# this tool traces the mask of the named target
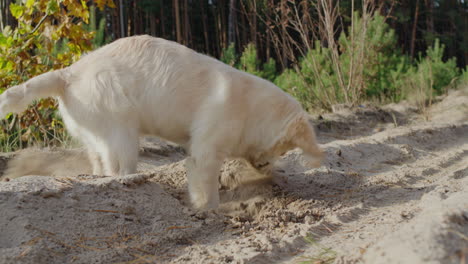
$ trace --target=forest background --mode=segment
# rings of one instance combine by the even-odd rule
[[[0,0],[0,85],[1,91],[41,73],[68,66],[83,54],[121,37],[146,34],[176,41],[202,53],[208,54],[242,70],[270,80],[298,99],[307,110],[312,112],[331,111],[337,103],[357,106],[365,102],[381,104],[406,100],[416,105],[423,114],[438,95],[446,93],[449,88],[465,87],[468,82],[468,3],[464,0],[230,0],[98,0],[93,1],[75,0]],[[50,98],[37,102],[21,115],[9,115],[1,123],[0,146],[4,152],[33,145],[52,146],[69,144],[70,140],[58,115],[56,102]]]

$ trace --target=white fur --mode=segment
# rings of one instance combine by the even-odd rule
[[[10,88],[0,96],[0,113],[3,117],[9,111],[20,112],[33,100],[48,96],[55,96],[59,101],[59,108],[69,132],[83,142],[88,150],[95,174],[120,175],[135,173],[138,153],[138,137],[143,134],[155,135],[186,147],[190,155],[186,162],[189,190],[192,202],[198,208],[216,208],[219,202],[218,189],[218,174],[225,158],[244,158],[258,168],[269,163],[289,149],[298,147],[319,160],[322,154],[316,144],[313,129],[308,122],[307,115],[294,99],[270,82],[237,70],[218,61],[173,42],[147,36],[137,36],[120,39],[89,54],[67,68],[38,76],[21,85]]]

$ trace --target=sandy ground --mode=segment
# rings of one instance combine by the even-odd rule
[[[353,109],[338,106],[335,113],[315,117],[319,140],[327,158],[320,169],[305,168],[299,151],[290,151],[279,161],[271,178],[258,175],[238,160],[225,165],[220,182],[222,205],[218,212],[197,212],[192,210],[187,202],[184,163],[185,154],[182,149],[154,139],[143,139],[140,156],[139,174],[116,178],[85,175],[89,170],[80,150],[70,153],[60,150],[36,151],[37,161],[55,165],[41,166],[42,172],[29,171],[28,174],[52,174],[57,176],[27,176],[0,182],[0,263],[413,263],[468,263],[468,92],[456,91],[441,99],[425,114],[432,120],[426,121],[411,107],[405,104],[391,105],[380,108],[364,106]],[[5,154],[0,163],[4,167],[11,154]],[[18,155],[30,155],[30,151]]]

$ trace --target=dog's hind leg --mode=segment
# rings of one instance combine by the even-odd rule
[[[100,152],[99,154],[97,146],[98,142],[97,139],[93,136],[83,136],[79,138],[86,148],[87,152],[87,156],[91,166],[93,175],[104,175],[104,171],[103,164],[102,162]]]
[[[89,160],[90,164],[92,168],[92,174],[95,175],[104,175],[104,170],[102,160],[101,161],[101,156],[98,151],[98,145],[99,141],[97,137],[88,131],[81,127],[79,129],[75,127],[75,134],[76,134],[80,135],[78,137],[84,145],[86,148],[87,152],[87,156]]]
[[[96,151],[94,145],[93,147],[89,147],[88,145],[87,149],[88,157],[92,166],[92,171],[93,175],[104,175],[104,170],[103,165],[100,154]]]
[[[108,134],[100,137],[100,141],[97,149],[100,154],[105,174],[113,176],[118,175],[124,175],[136,173],[138,154],[138,134],[135,128],[119,127],[114,127],[108,130]]]
[[[86,143],[86,150],[87,148],[89,162],[90,162],[93,169],[93,175],[104,175],[104,169],[102,161],[98,151],[97,151],[96,147],[97,141],[94,141],[94,143]]]

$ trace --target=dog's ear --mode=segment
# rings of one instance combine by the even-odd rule
[[[316,138],[313,126],[309,122],[308,118],[304,115],[293,122],[289,128],[291,133],[291,139],[295,147],[302,149],[303,153],[312,167],[320,167],[321,162],[323,158],[323,153],[317,144]]]

